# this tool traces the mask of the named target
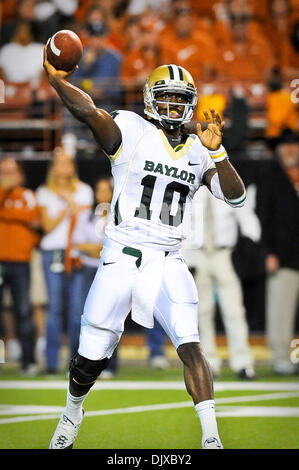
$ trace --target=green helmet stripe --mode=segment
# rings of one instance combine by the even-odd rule
[[[168,65],[168,67],[170,75],[170,79],[173,80],[174,78],[174,73],[173,69],[171,65]]]
[[[183,72],[180,66],[178,66],[179,74],[179,76],[180,80],[184,80],[183,76]]]

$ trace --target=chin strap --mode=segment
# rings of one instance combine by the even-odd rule
[[[162,119],[160,121],[162,126],[166,129],[169,130],[173,130],[178,128],[182,126],[182,123],[180,122],[176,124],[177,123],[170,122],[166,120]]]

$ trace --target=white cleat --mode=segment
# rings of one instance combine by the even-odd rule
[[[160,369],[164,370],[168,368],[169,368],[170,365],[169,362],[165,356],[161,355],[157,355],[149,359],[149,364],[151,368],[156,369]]]
[[[207,438],[202,447],[204,449],[223,449],[223,447],[221,443],[221,441],[214,437],[210,437],[212,438]]]
[[[66,415],[63,414],[59,422],[52,438],[50,442],[49,449],[72,449],[74,442],[76,438],[84,416],[84,409],[81,420],[76,426],[72,421],[68,419]]]

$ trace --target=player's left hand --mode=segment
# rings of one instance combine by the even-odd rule
[[[214,151],[218,149],[222,142],[222,136],[225,123],[221,118],[219,114],[212,108],[210,108],[211,118],[206,110],[202,111],[208,124],[207,130],[202,131],[201,124],[198,122],[196,126],[197,130],[197,134],[203,145],[209,149]]]

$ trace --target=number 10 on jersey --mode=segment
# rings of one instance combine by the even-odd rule
[[[160,219],[163,224],[176,227],[182,223],[184,214],[186,199],[189,192],[189,186],[175,181],[173,181],[166,185],[162,201],[161,199]],[[141,197],[140,206],[136,208],[134,216],[150,220],[152,216],[152,211],[150,207],[157,177],[152,175],[147,175],[142,179],[141,183],[144,188]],[[174,199],[174,193],[178,193],[179,197],[176,215],[171,214],[171,210]]]

